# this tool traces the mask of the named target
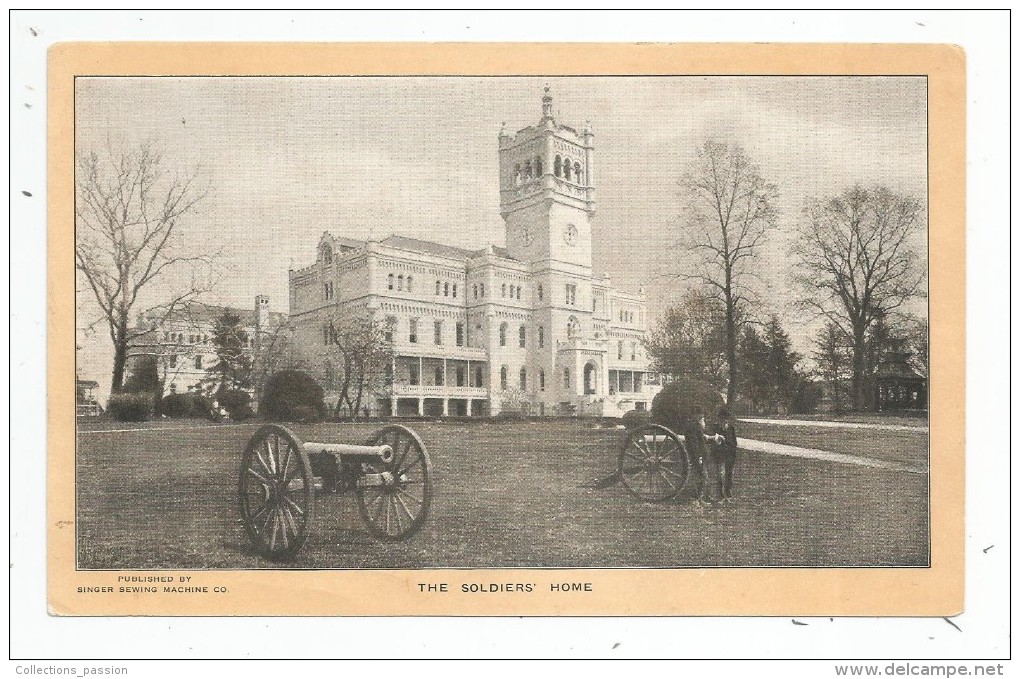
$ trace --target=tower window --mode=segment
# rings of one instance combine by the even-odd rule
[[[406,290],[409,292],[413,291],[412,290],[412,285],[413,277],[409,274],[406,279]]]
[[[452,286],[452,297],[455,298],[457,297],[457,290],[458,286],[455,282]]]
[[[472,289],[473,299],[477,299],[478,297],[478,284],[473,284]]]
[[[483,283],[479,285],[479,287],[480,297],[484,298],[485,296],[485,287],[484,283]]]
[[[404,278],[403,274],[399,274],[397,278],[397,287],[398,291],[402,291],[404,288]]]
[[[517,286],[516,289],[516,299],[519,300],[521,299],[521,286]]]
[[[506,284],[502,284],[501,289],[501,296],[505,298],[506,296],[506,288],[507,288]]]
[[[528,179],[532,178],[532,165],[530,161],[527,161],[524,166],[524,179]]]
[[[538,299],[541,300],[543,299],[543,285],[539,284],[537,288]]]
[[[437,346],[442,344],[442,321],[435,321],[434,326],[434,342]]]
[[[565,368],[563,376],[563,385],[565,389],[570,389],[570,372],[569,368]]]
[[[387,289],[389,290],[393,290],[394,288],[394,275],[390,273],[387,277]]]
[[[632,361],[636,360],[636,352],[637,343],[635,342],[631,342],[631,359]]]
[[[575,162],[574,167],[574,173],[576,183],[581,183],[581,171],[580,164]]]
[[[567,331],[568,337],[574,337],[579,333],[580,327],[579,321],[576,317],[572,316],[568,319],[568,324]]]
[[[545,391],[545,374],[544,369],[539,369],[539,391]]]
[[[569,159],[565,159],[563,167],[564,178],[567,180],[571,180],[571,167]]]
[[[576,284],[565,284],[565,303],[568,305],[576,305],[576,293],[577,291]]]
[[[440,295],[441,291],[441,283],[438,279],[436,282],[435,289],[435,295]]]
[[[418,319],[410,319],[409,324],[409,343],[417,343],[418,337]]]
[[[507,323],[503,322],[500,326],[499,331],[499,342],[500,346],[506,346],[507,334]]]
[[[544,347],[544,327],[539,325],[538,330],[538,344],[539,348]]]
[[[463,322],[457,322],[456,325],[456,346],[464,346],[465,342],[465,326]]]
[[[619,341],[618,344],[618,360],[622,360],[623,358],[623,341]]]
[[[445,296],[449,296],[449,283],[447,282],[443,284],[443,295]]]
[[[562,172],[562,161],[561,156],[557,155],[554,161],[554,173],[556,177],[560,177]]]
[[[519,329],[519,348],[526,348],[526,326],[522,325]]]

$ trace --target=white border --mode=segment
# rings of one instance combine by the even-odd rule
[[[567,12],[309,13],[18,11],[10,15],[11,215],[11,376],[11,496],[11,655],[18,657],[242,658],[263,655],[282,657],[591,657],[792,657],[1000,658],[1009,656],[1009,477],[1004,473],[1009,456],[1009,395],[1003,366],[1009,354],[1003,317],[1009,253],[1003,245],[1009,234],[1008,78],[1010,17],[1004,13],[915,11],[839,13],[767,12],[601,13],[580,9]],[[45,223],[46,49],[56,41],[115,40],[440,41],[643,41],[942,42],[962,45],[968,59],[968,284],[967,571],[966,612],[954,620],[962,633],[940,619],[806,619],[808,626],[792,625],[790,618],[576,619],[180,619],[158,618],[75,619],[48,617],[45,608],[44,448],[39,433],[45,430]],[[90,663],[94,665],[129,665],[133,674],[161,676],[200,668],[146,663]],[[830,663],[782,663],[783,676],[835,676]],[[771,675],[781,668],[739,665],[735,672]],[[243,669],[258,675],[283,669],[273,663]],[[288,671],[303,672],[316,669],[302,663]],[[31,663],[11,662],[11,674]],[[394,637],[414,642],[394,644]]]

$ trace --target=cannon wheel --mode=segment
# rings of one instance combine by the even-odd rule
[[[255,547],[268,558],[279,559],[291,557],[300,550],[308,536],[313,521],[314,507],[314,483],[309,462],[300,442],[289,430],[279,425],[270,424],[262,427],[249,440],[243,456],[239,482],[240,510],[246,533]]]
[[[380,539],[394,541],[406,539],[420,530],[427,516],[431,500],[432,466],[426,447],[414,431],[401,425],[390,425],[374,432],[365,444],[370,446],[391,445],[395,457],[390,463],[374,462],[362,462],[364,473],[392,472],[396,483],[386,486],[373,486],[357,487],[357,497],[359,512],[369,532]]]
[[[685,446],[676,434],[664,426],[652,424],[637,428],[628,434],[621,447],[618,460],[618,472],[620,479],[629,492],[645,502],[661,502],[672,498],[679,494],[686,484],[690,470],[690,463]]]

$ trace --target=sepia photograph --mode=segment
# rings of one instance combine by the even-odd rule
[[[928,568],[932,563],[929,463],[929,82],[925,75],[735,75],[519,76],[78,76],[73,85],[75,351],[74,566],[79,571],[442,569]]]

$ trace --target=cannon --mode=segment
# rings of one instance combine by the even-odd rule
[[[360,515],[369,533],[381,540],[396,541],[407,539],[419,531],[427,517],[431,499],[432,466],[426,447],[415,431],[400,425],[389,425],[373,433],[363,445],[336,443],[303,442],[286,427],[270,423],[259,428],[248,442],[242,457],[239,486],[241,520],[251,542],[259,552],[273,560],[293,557],[305,544],[313,523],[316,494],[355,494]]]
[[[705,462],[689,452],[686,437],[660,424],[647,424],[628,432],[621,446],[615,475],[631,494],[647,503],[662,502],[678,496],[687,486],[692,469],[702,472]],[[717,434],[703,434],[706,443],[721,445],[724,441],[723,435]]]

